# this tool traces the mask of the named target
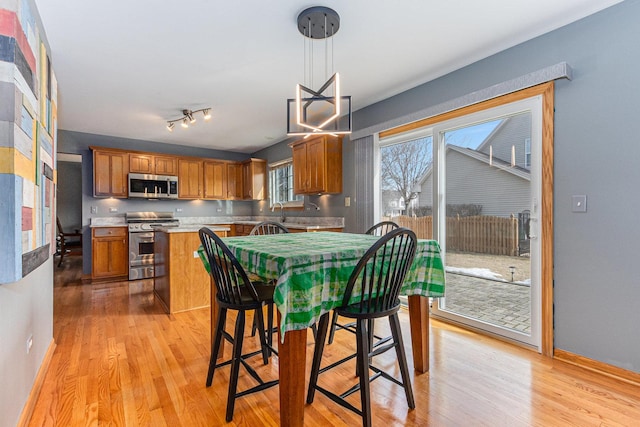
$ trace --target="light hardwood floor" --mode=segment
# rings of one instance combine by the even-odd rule
[[[215,426],[224,424],[229,367],[216,371],[213,387],[205,388],[209,351],[209,309],[204,309],[167,316],[153,297],[151,281],[81,284],[78,259],[71,256],[55,274],[54,309],[54,336],[57,346],[31,421],[32,426],[80,426],[84,425],[145,426]],[[374,426],[426,425],[441,426],[629,426],[640,425],[640,391],[637,387],[541,356],[533,352],[436,321],[431,322],[430,372],[412,377],[417,409],[409,411],[401,388],[381,378],[372,384]],[[278,386],[237,400],[233,425],[254,426],[277,426],[279,421]],[[305,407],[305,426],[358,426],[360,418],[317,393],[315,402]],[[353,335],[338,331],[335,343],[326,347],[325,360],[335,359],[354,347]],[[351,364],[337,373],[324,375],[324,385],[344,390],[355,380]],[[277,377],[277,357],[265,368],[256,357],[253,365],[268,379]],[[253,384],[242,369],[239,389]],[[410,346],[405,312],[402,316],[406,345]],[[309,333],[307,372],[312,354],[313,337]],[[393,353],[381,364],[393,371]],[[255,346],[257,340],[248,337],[245,343]],[[357,406],[357,394],[352,399]]]

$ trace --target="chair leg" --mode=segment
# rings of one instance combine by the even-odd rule
[[[361,408],[364,427],[371,427],[372,423],[370,397],[369,364],[369,336],[365,324],[365,320],[359,319],[358,318],[356,326],[357,346],[357,363],[358,367],[361,399]]]
[[[273,345],[273,327],[274,303],[270,302],[267,307],[267,313],[268,317],[267,322],[267,343],[269,346],[268,351],[268,355],[271,356],[271,348]]]
[[[407,400],[409,408],[414,409],[415,407],[415,403],[409,372],[400,326],[399,319],[397,313],[395,313],[389,317],[389,320],[394,342],[398,361]]]
[[[257,329],[257,322],[256,317],[255,315],[253,321],[252,325],[252,329],[251,334],[252,337],[255,336]]]
[[[308,388],[307,401],[310,405],[313,401],[319,373],[321,360],[326,338],[329,320],[329,314],[325,313],[321,317],[318,323],[317,332],[314,349],[314,354],[312,363],[310,380]]]
[[[338,316],[337,312],[333,309],[331,324],[329,336],[328,344],[332,344],[336,330],[337,326],[337,322]]]
[[[239,372],[241,361],[244,330],[245,322],[245,311],[238,311],[234,336],[233,343],[231,371],[228,394],[226,417],[226,421],[228,422],[232,421],[234,409]]]
[[[223,335],[224,328],[226,320],[226,308],[220,308],[218,312],[217,320],[217,324],[216,331],[214,335],[214,341],[212,345],[209,367],[206,384],[207,388],[211,386],[215,369],[217,359],[220,348],[221,342]]]
[[[58,267],[60,267],[62,263],[66,249],[63,241],[61,241],[60,248],[60,259],[58,263]]]
[[[270,350],[267,345],[267,341],[265,331],[263,314],[262,307],[264,306],[259,306],[261,307],[255,309],[254,313],[254,317],[259,333],[259,337],[262,355],[264,364],[267,365],[269,360]]]

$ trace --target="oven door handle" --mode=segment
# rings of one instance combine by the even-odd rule
[[[130,240],[144,241],[149,242],[153,242],[154,240],[154,236],[153,232],[134,232],[136,233],[131,233],[130,238]]]

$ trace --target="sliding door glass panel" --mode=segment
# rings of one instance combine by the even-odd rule
[[[442,195],[438,212],[439,239],[443,247],[446,267],[446,296],[438,301],[434,308],[435,315],[532,345],[537,346],[538,338],[537,309],[538,285],[532,286],[531,222],[536,190],[532,186],[533,152],[540,144],[532,144],[532,115],[530,111],[518,111],[513,113],[477,120],[447,128],[443,126],[434,130],[440,152],[438,156],[440,176],[438,191]]]

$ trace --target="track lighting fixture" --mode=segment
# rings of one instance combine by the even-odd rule
[[[195,113],[202,112],[204,120],[209,120],[211,117],[211,108],[202,108],[204,109],[192,110],[186,109],[182,110],[183,116],[177,119],[167,121],[167,130],[172,132],[176,122],[181,122],[181,126],[184,128],[188,128],[189,124],[193,124],[196,122]]]

